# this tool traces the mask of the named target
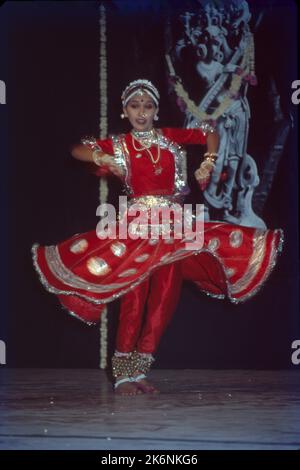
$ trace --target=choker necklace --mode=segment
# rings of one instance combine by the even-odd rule
[[[146,131],[138,131],[134,129],[131,132],[134,137],[138,140],[141,140],[148,139],[152,138],[156,136],[156,133],[154,128],[150,129],[152,130]]]
[[[156,131],[153,127],[150,131],[137,131],[133,129],[131,132],[132,140],[133,141],[134,139],[140,143],[140,145],[149,149],[153,144],[158,144],[158,140]]]

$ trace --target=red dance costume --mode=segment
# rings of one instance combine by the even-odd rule
[[[223,222],[209,221],[204,224],[204,244],[201,249],[189,250],[184,248],[185,239],[142,238],[112,239],[100,239],[94,230],[74,236],[54,246],[40,246],[36,243],[32,248],[35,267],[45,288],[58,296],[61,303],[70,313],[91,324],[98,322],[104,305],[121,296],[121,309],[116,348],[118,352],[128,353],[136,349],[141,353],[151,354],[156,350],[161,336],[175,309],[179,298],[182,280],[192,280],[204,293],[219,298],[228,298],[235,303],[242,302],[253,296],[264,283],[274,266],[283,241],[282,229],[266,230],[234,225]],[[99,149],[112,156],[112,160],[118,167],[129,198],[129,204],[140,202],[150,209],[155,205],[170,207],[174,202],[182,204],[184,196],[190,191],[186,184],[185,166],[185,155],[179,144],[206,144],[206,135],[199,129],[176,129],[164,128],[153,134],[151,150],[154,160],[150,158],[149,154],[130,133],[96,141]],[[145,322],[142,315],[146,306],[147,310]],[[160,159],[156,162],[160,150]]]

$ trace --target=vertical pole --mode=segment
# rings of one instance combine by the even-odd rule
[[[105,6],[101,2],[99,9],[100,44],[100,94],[99,92],[100,100],[100,108],[99,131],[100,138],[106,138],[108,131],[107,102],[108,101],[107,94],[107,47],[106,24],[106,13]],[[107,327],[107,308],[106,306],[101,315],[100,326],[100,360],[99,365],[100,369],[105,369],[107,366],[107,338],[108,334]],[[107,179],[102,177],[100,178],[99,197],[101,204],[107,201],[108,191]]]

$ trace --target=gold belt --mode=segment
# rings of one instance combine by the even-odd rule
[[[170,207],[175,204],[180,204],[183,202],[183,198],[178,196],[168,195],[164,196],[164,195],[159,196],[153,195],[146,195],[144,196],[134,197],[128,200],[128,207],[132,206],[134,204],[142,204],[147,207],[145,208],[160,207]]]

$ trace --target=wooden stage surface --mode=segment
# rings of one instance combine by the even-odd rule
[[[273,371],[231,370],[153,370],[149,376],[162,392],[158,395],[141,395],[134,397],[115,396],[105,371],[86,369],[11,369],[0,367],[0,449],[52,450],[57,449],[138,450],[239,449],[300,449],[300,370]]]

